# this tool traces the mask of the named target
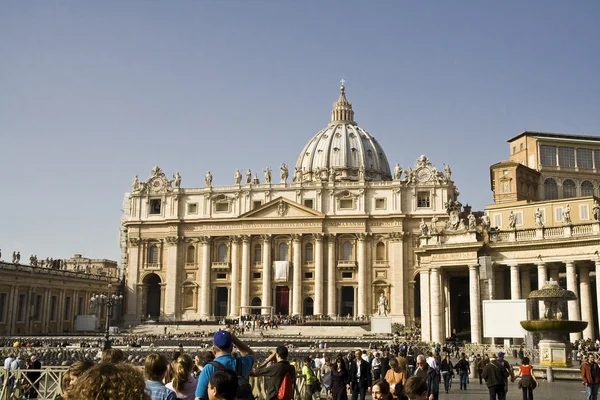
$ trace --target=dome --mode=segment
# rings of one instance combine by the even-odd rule
[[[302,181],[334,180],[339,181],[358,181],[362,180],[373,181],[391,180],[390,167],[386,156],[382,148],[374,137],[356,124],[351,103],[347,101],[345,94],[345,88],[342,84],[339,99],[334,105],[330,124],[315,135],[304,148],[296,163],[296,171],[301,171]]]

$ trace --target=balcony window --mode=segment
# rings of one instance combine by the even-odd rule
[[[342,255],[341,259],[345,261],[349,261],[353,260],[353,246],[351,242],[347,241],[343,243],[342,248]]]
[[[158,264],[158,257],[159,253],[158,248],[156,245],[151,245],[148,251],[148,263],[151,264]]]
[[[570,147],[558,147],[559,165],[562,167],[575,167],[575,152],[574,148]]]
[[[557,164],[556,153],[556,147],[554,146],[542,145],[540,147],[540,162],[542,166],[556,166]]]
[[[578,149],[577,150],[577,166],[580,168],[591,169],[593,168],[592,151],[591,149],[586,149],[580,148]]]

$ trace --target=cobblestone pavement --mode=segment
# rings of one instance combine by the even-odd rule
[[[534,391],[534,399],[538,400],[553,399],[585,399],[585,389],[581,382],[577,381],[557,381],[550,383],[539,379],[540,385]],[[469,384],[466,391],[458,389],[458,382],[455,383],[447,395],[443,390],[443,386],[439,397],[441,400],[446,399],[468,399],[477,400],[481,399],[485,400],[489,398],[489,393],[485,384],[481,385],[477,382],[473,384]],[[522,391],[518,390],[516,382],[509,385],[507,400],[522,400]]]

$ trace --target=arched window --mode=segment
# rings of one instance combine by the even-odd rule
[[[288,244],[286,243],[280,243],[279,248],[279,256],[278,261],[287,261],[288,259]]]
[[[312,243],[307,243],[305,247],[305,261],[308,262],[313,262],[314,260],[313,246]]]
[[[190,264],[195,263],[195,248],[193,245],[189,245],[191,246],[188,246],[186,256],[186,263]]]
[[[148,263],[151,264],[158,264],[159,254],[159,250],[157,246],[155,245],[151,245],[148,251]]]
[[[557,199],[558,197],[558,186],[556,181],[552,178],[547,178],[544,182],[544,199],[546,200],[550,200]]]
[[[347,261],[353,260],[353,246],[351,242],[347,241],[343,243],[342,248],[342,260],[346,260]]]
[[[227,260],[227,255],[228,249],[226,244],[220,244],[218,248],[218,262],[226,262]]]
[[[581,185],[581,196],[593,196],[594,194],[594,188],[593,184],[589,181],[583,181]]]
[[[260,263],[262,260],[262,249],[260,244],[256,244],[254,247],[254,262],[256,263]]]
[[[569,198],[576,197],[576,186],[573,180],[569,179],[565,179],[563,182],[563,198]]]
[[[386,257],[385,256],[385,245],[383,242],[379,242],[376,246],[376,261],[384,261]]]

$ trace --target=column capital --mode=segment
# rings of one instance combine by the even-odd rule
[[[478,269],[482,267],[478,264],[472,264],[468,265],[469,270],[480,270]]]
[[[164,239],[166,240],[167,244],[172,245],[176,245],[182,242],[182,238],[178,236],[169,236]]]
[[[371,235],[368,233],[357,233],[356,236],[359,241],[364,241]]]
[[[403,237],[405,236],[405,232],[401,231],[399,232],[392,232],[387,235],[388,240],[393,241],[402,241]]]
[[[211,238],[210,236],[201,236],[199,237],[198,238],[199,242],[204,245],[210,244]]]
[[[292,241],[297,242],[301,241],[302,237],[302,234],[291,234],[290,236],[292,237]]]
[[[260,236],[264,243],[270,243],[272,235],[270,234],[261,234]]]
[[[249,235],[240,235],[241,240],[245,243],[246,243],[250,242],[251,238],[251,236]]]
[[[324,234],[322,233],[313,233],[312,235],[314,240],[317,241],[322,241],[324,237]]]
[[[546,268],[546,263],[544,262],[539,262],[537,263],[536,264],[538,269],[542,268]]]
[[[140,245],[141,241],[141,239],[139,238],[133,238],[133,237],[128,239],[129,243],[132,247],[138,247]]]
[[[240,238],[240,236],[238,235],[230,235],[229,237],[232,244],[239,244]]]

